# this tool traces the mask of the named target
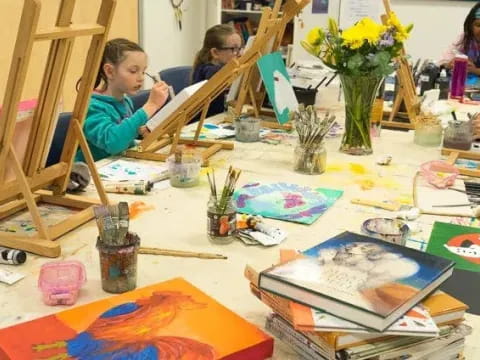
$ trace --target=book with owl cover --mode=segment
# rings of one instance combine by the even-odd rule
[[[383,331],[434,290],[451,275],[454,263],[446,259],[366,236],[349,232],[345,232],[303,252],[301,257],[280,265],[274,266],[260,273],[259,287],[302,304],[325,311],[338,317],[378,331]]]
[[[257,182],[248,184],[237,190],[234,194],[235,205],[238,212],[254,215],[260,215],[265,217],[305,224],[312,224],[334,204],[336,200],[342,196],[344,191],[324,188],[312,189],[308,187],[289,183],[282,182],[267,184]]]
[[[183,279],[177,278],[91,303],[0,330],[0,360],[63,359],[92,360],[131,359],[212,360],[216,359],[233,360],[263,360],[272,356],[273,348],[273,339],[264,332],[220,304]]]

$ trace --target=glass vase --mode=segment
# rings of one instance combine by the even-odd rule
[[[220,195],[218,198],[211,196],[207,206],[207,231],[209,240],[215,244],[227,244],[233,242],[236,229],[236,208],[231,197],[228,197],[222,201]]]
[[[373,75],[353,75],[341,74],[340,79],[342,84],[345,101],[345,131],[342,140],[340,151],[353,155],[367,155],[373,153],[370,134],[370,119],[372,111],[372,107],[379,87],[383,79],[383,76]]]
[[[301,144],[300,143],[295,147],[294,154],[294,171],[299,173],[312,175],[315,174],[320,174],[324,172],[326,167],[326,151],[323,143],[307,145]]]

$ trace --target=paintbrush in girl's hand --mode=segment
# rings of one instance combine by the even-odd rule
[[[175,92],[172,86],[168,85],[168,89],[170,98],[173,99],[174,96],[175,98]],[[146,72],[145,73],[146,75],[151,78],[151,80],[155,83],[159,82],[160,80],[160,78],[157,78],[157,77]]]

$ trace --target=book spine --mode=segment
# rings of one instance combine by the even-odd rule
[[[270,317],[273,323],[284,332],[288,334],[295,339],[300,342],[305,346],[307,346],[324,357],[330,360],[335,360],[335,350],[328,348],[323,348],[310,339],[300,332],[296,330],[283,319],[276,314],[272,314]]]
[[[283,329],[279,328],[276,323],[271,320],[273,319],[269,317],[266,321],[266,329],[278,338],[287,344],[304,359],[309,360],[329,360],[320,354],[316,352],[304,344],[294,337],[289,333],[284,332]]]

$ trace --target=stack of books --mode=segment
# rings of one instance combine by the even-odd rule
[[[274,311],[266,320],[266,329],[290,345],[303,359],[376,359],[380,360],[399,359],[462,359],[465,337],[471,333],[471,328],[462,321],[468,306],[450,295],[436,290],[452,273],[454,263],[446,259],[358,234],[346,232],[301,253],[285,251],[281,253],[280,263],[258,273],[248,265],[244,273],[250,281],[250,291]]]

